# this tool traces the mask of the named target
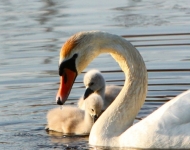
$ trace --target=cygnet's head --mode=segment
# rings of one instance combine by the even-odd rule
[[[103,101],[102,97],[95,93],[94,93],[90,95],[89,96],[85,101],[85,111],[87,111],[92,117],[92,118],[96,119],[94,121],[98,118],[102,111],[103,107],[104,103],[103,105]]]
[[[91,94],[95,92],[95,93],[99,93],[100,94],[99,92],[101,91],[103,94],[105,90],[105,81],[100,71],[99,71],[95,69],[89,71],[85,74],[84,79],[83,81],[86,88],[85,94],[84,95],[84,99],[85,99]]]

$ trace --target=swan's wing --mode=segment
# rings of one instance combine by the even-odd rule
[[[147,117],[145,118],[141,121],[131,127],[123,133],[120,137],[121,141],[121,145],[129,144],[132,148],[134,146],[145,147],[150,147],[152,146],[158,148],[169,148],[176,147],[174,148],[181,147],[188,147],[190,144],[190,90],[179,95],[162,106]]]
[[[167,126],[179,126],[185,124],[190,123],[190,90],[187,91],[179,95],[173,99],[168,103],[168,109],[166,109],[161,118],[162,122],[163,120]]]
[[[159,125],[161,129],[161,127],[170,129],[170,127],[178,126],[182,124],[190,123],[190,90],[187,91],[179,95],[173,99],[166,103],[158,109],[143,120],[142,122],[153,122],[154,125]]]

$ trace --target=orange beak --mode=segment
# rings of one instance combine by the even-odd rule
[[[70,93],[72,87],[77,75],[77,73],[69,69],[65,68],[64,71],[64,75],[60,77],[60,84],[58,92],[56,98],[57,104],[62,105],[64,104],[68,97]]]

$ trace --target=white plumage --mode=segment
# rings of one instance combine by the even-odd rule
[[[99,94],[102,98],[104,102],[104,105],[103,110],[107,109],[107,108],[114,100],[117,96],[121,90],[122,88],[121,86],[111,85],[106,85],[105,79],[104,78],[100,71],[99,71],[95,69],[91,69],[93,70],[89,70],[85,75],[83,81],[86,88],[86,89],[90,89],[95,93]],[[78,107],[83,110],[85,109],[85,101],[83,97],[81,97],[78,102]]]
[[[91,94],[85,101],[85,110],[82,110],[76,107],[71,105],[69,106],[63,106],[62,109],[58,108],[53,109],[48,112],[47,116],[47,120],[48,124],[47,126],[48,130],[52,130],[57,132],[61,132],[64,134],[89,134],[92,126],[94,123],[94,117],[98,117],[101,113],[103,105],[103,101],[101,97],[100,96],[96,94]]]
[[[153,148],[168,149],[173,148],[177,149],[190,148],[190,90],[178,96],[162,106],[143,120],[134,125],[133,122],[144,102],[146,97],[147,87],[147,71],[142,57],[132,44],[121,37],[104,32],[94,31],[92,32],[81,32],[73,36],[69,40],[69,42],[78,43],[73,47],[68,47],[71,49],[61,49],[66,51],[64,56],[61,52],[60,58],[61,62],[70,59],[75,54],[79,54],[75,61],[77,73],[81,73],[93,59],[102,53],[110,53],[112,56],[118,63],[125,74],[125,83],[120,93],[109,107],[103,113],[92,127],[89,138],[89,144],[97,146],[126,147],[135,148]]]

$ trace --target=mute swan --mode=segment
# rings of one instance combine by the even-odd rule
[[[136,48],[122,37],[104,32],[94,31],[89,32],[81,32],[74,35],[66,41],[61,50],[59,64],[60,86],[56,98],[57,104],[62,105],[67,98],[77,75],[96,57],[101,53],[110,53],[114,59],[118,62],[125,75],[125,83],[120,93],[113,102],[103,113],[92,127],[89,138],[89,144],[97,146],[124,147],[137,148],[159,148],[163,149],[180,148],[190,148],[190,90],[178,96],[165,104],[143,120],[133,125],[132,125],[135,118],[146,98],[147,86],[147,71],[143,60]]]
[[[53,109],[48,112],[47,117],[47,123],[48,121],[47,129],[59,132],[61,132],[64,134],[89,134],[92,126],[95,121],[94,119],[98,119],[97,118],[101,113],[103,105],[103,101],[101,97],[97,94],[93,93],[95,94],[90,95],[85,101],[85,111],[73,106],[64,106],[62,109],[58,108]]]
[[[121,90],[122,88],[121,86],[109,85],[106,86],[106,84],[104,78],[99,70],[93,69],[91,70],[89,70],[85,75],[83,81],[86,88],[85,94],[84,95],[84,99],[83,97],[79,99],[78,103],[78,107],[83,110],[85,109],[85,100],[90,94],[95,93],[99,94],[103,99],[104,101],[104,105],[103,110],[105,110],[113,101],[117,96]]]

